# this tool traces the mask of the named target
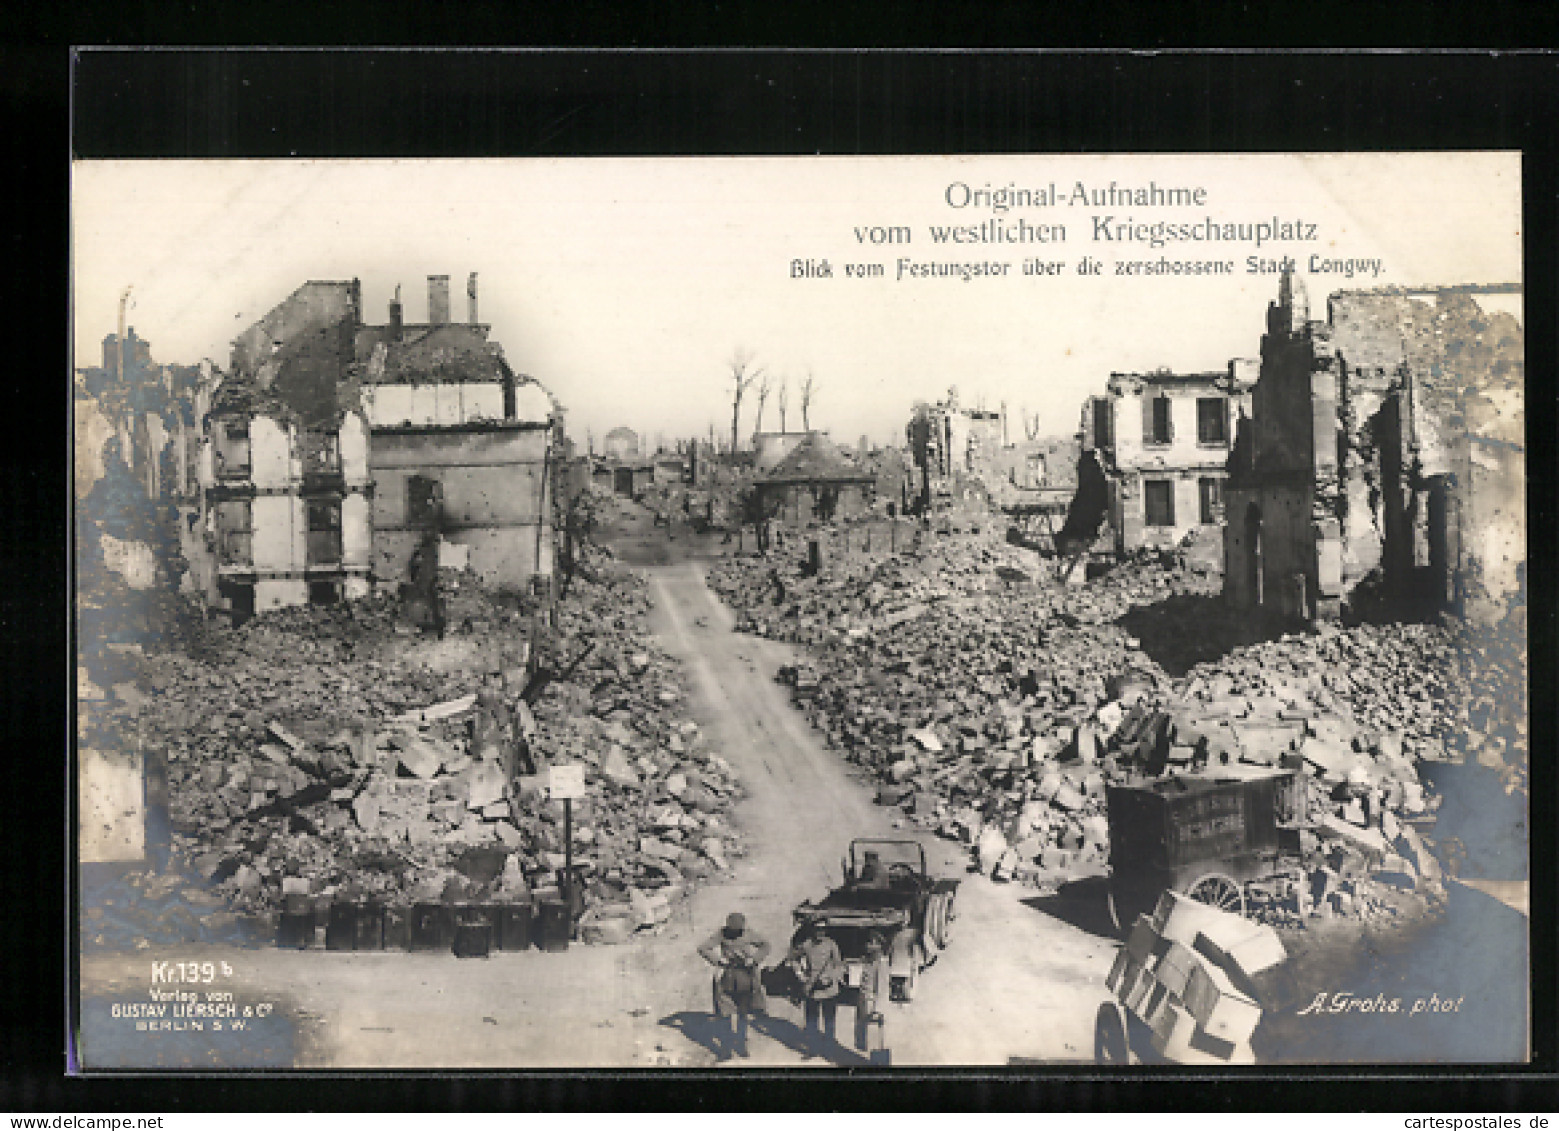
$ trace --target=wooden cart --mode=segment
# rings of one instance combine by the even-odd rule
[[[1118,931],[1126,930],[1138,914],[1151,910],[1164,890],[1174,890],[1224,910],[1245,914],[1244,887],[1249,881],[1273,874],[1282,859],[1298,855],[1298,830],[1304,819],[1303,783],[1292,770],[1255,770],[1176,775],[1140,785],[1107,787],[1111,874],[1108,891],[1111,917]]]

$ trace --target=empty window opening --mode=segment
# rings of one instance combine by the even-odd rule
[[[1173,482],[1165,480],[1153,480],[1144,483],[1145,521],[1147,526],[1172,527],[1175,523]]]

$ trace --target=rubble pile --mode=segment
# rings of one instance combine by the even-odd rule
[[[643,580],[591,547],[551,625],[533,607],[486,592],[472,576],[440,571],[448,619],[442,640],[399,624],[397,602],[383,599],[265,614],[238,629],[207,630],[195,651],[147,655],[134,705],[143,749],[160,751],[166,766],[174,846],[184,865],[238,913],[275,912],[291,897],[400,903],[556,897],[565,861],[563,802],[544,799],[549,766],[582,763],[588,796],[572,803],[573,860],[584,891],[584,923],[597,924],[584,937],[616,936],[664,921],[687,885],[723,869],[742,847],[725,814],[740,791],[733,773],[687,717],[675,663],[652,646],[642,620],[648,605]]]
[[[1170,554],[1143,556],[1081,586],[1061,584],[1038,573],[1045,564],[1023,550],[980,539],[924,541],[919,549],[880,559],[832,559],[808,577],[802,545],[762,559],[734,558],[710,569],[710,578],[749,631],[809,646],[808,660],[779,673],[828,743],[879,777],[878,801],[901,808],[907,820],[969,845],[978,867],[994,877],[1047,884],[1105,870],[1110,856],[1105,788],[1209,771],[1228,778],[1297,770],[1298,864],[1249,890],[1254,915],[1276,925],[1295,925],[1312,916],[1392,914],[1400,890],[1440,895],[1439,867],[1415,825],[1429,825],[1440,802],[1418,778],[1420,761],[1454,758],[1485,715],[1497,727],[1494,692],[1508,675],[1471,650],[1456,625],[1331,626],[1235,648],[1173,680],[1119,622],[1147,604],[1169,609],[1178,595],[1205,596],[1218,582]]]

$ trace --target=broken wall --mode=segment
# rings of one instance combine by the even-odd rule
[[[755,432],[753,436],[754,452],[754,469],[760,473],[767,472],[780,463],[811,434],[803,431],[794,432]]]
[[[360,316],[360,288],[355,281],[311,281],[304,284],[250,327],[233,342],[232,367],[250,376],[272,355],[274,344],[288,342],[310,330],[337,324],[346,319],[358,320]]]
[[[362,390],[362,401],[371,425],[376,428],[407,426],[455,426],[478,420],[502,420],[505,416],[504,386],[500,381],[369,385]]]
[[[82,864],[141,862],[146,852],[143,759],[138,749],[110,752],[83,746],[79,751],[77,761],[79,859]]]
[[[370,459],[375,487],[373,503],[373,566],[378,581],[393,584],[407,577],[412,556],[426,528],[426,520],[412,509],[409,483],[414,476],[436,480],[443,488],[443,507],[437,521],[443,539],[470,547],[470,567],[492,583],[517,583],[552,570],[552,532],[549,509],[552,492],[547,482],[552,471],[548,457],[551,429],[541,427],[496,427],[479,429],[375,431]]]
[[[1283,617],[1308,618],[1320,611],[1336,612],[1341,593],[1340,539],[1334,525],[1313,520],[1313,491],[1305,484],[1228,487],[1226,500],[1224,597],[1237,609],[1263,609]]]
[[[1507,601],[1523,599],[1526,585],[1526,483],[1524,450],[1517,446],[1474,437],[1469,441],[1466,472],[1457,494],[1460,504],[1463,562],[1471,576],[1467,596],[1467,612],[1481,620],[1496,620],[1504,612]]]
[[[1225,388],[1210,379],[1204,383],[1178,380],[1173,383],[1156,383],[1149,378],[1120,381],[1118,394],[1112,397],[1115,426],[1113,430],[1115,462],[1121,468],[1222,466],[1229,450],[1239,398],[1229,396]],[[1198,399],[1218,399],[1224,401],[1224,441],[1205,444],[1198,439]],[[1167,398],[1170,406],[1170,429],[1168,442],[1153,441],[1149,433],[1152,419],[1150,407],[1146,403],[1161,397]]]

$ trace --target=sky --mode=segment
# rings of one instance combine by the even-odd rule
[[[99,364],[102,337],[116,329],[120,295],[130,288],[127,320],[160,362],[191,364],[208,357],[226,367],[233,338],[307,279],[361,279],[366,321],[382,322],[399,283],[409,322],[426,320],[427,275],[449,274],[452,318],[466,319],[466,276],[478,273],[479,314],[514,369],[542,381],[566,406],[569,432],[580,444],[625,424],[649,440],[730,434],[731,360],[739,351],[790,388],[787,427],[800,427],[798,383],[810,372],[816,390],[809,423],[843,441],[899,442],[915,400],[938,401],[956,386],[962,404],[1008,410],[1013,439],[1036,416],[1043,436],[1075,432],[1083,399],[1101,392],[1111,371],[1223,369],[1231,357],[1256,356],[1278,275],[1246,267],[1291,256],[1321,317],[1328,292],[1347,288],[1521,282],[1520,159],[1516,153],[1435,154],[1152,156],[1011,155],[885,158],[685,158],[443,161],[200,161],[78,162],[73,169],[73,327],[77,366]],[[1048,243],[936,243],[933,230],[997,221],[1009,233],[1020,220],[1051,235]],[[1155,222],[1187,228],[1242,223],[1249,240],[1146,242]],[[1005,275],[898,277],[901,258],[916,264],[1006,264]],[[1117,268],[1160,262],[1231,262],[1232,274],[1118,275]],[[1202,190],[1195,202],[1138,202],[1090,195],[1120,188]],[[996,189],[1028,189],[1030,202],[998,212]],[[1312,267],[1348,261],[1379,262],[1352,277]],[[755,427],[756,392],[743,404],[742,437]],[[875,263],[882,277],[850,277],[845,265]],[[777,393],[763,411],[766,431],[779,428]],[[1059,274],[1024,274],[1025,261],[1059,265]],[[1035,202],[1053,184],[1060,200]],[[1079,274],[1085,256],[1103,270]],[[1257,223],[1272,229],[1256,246]]]

